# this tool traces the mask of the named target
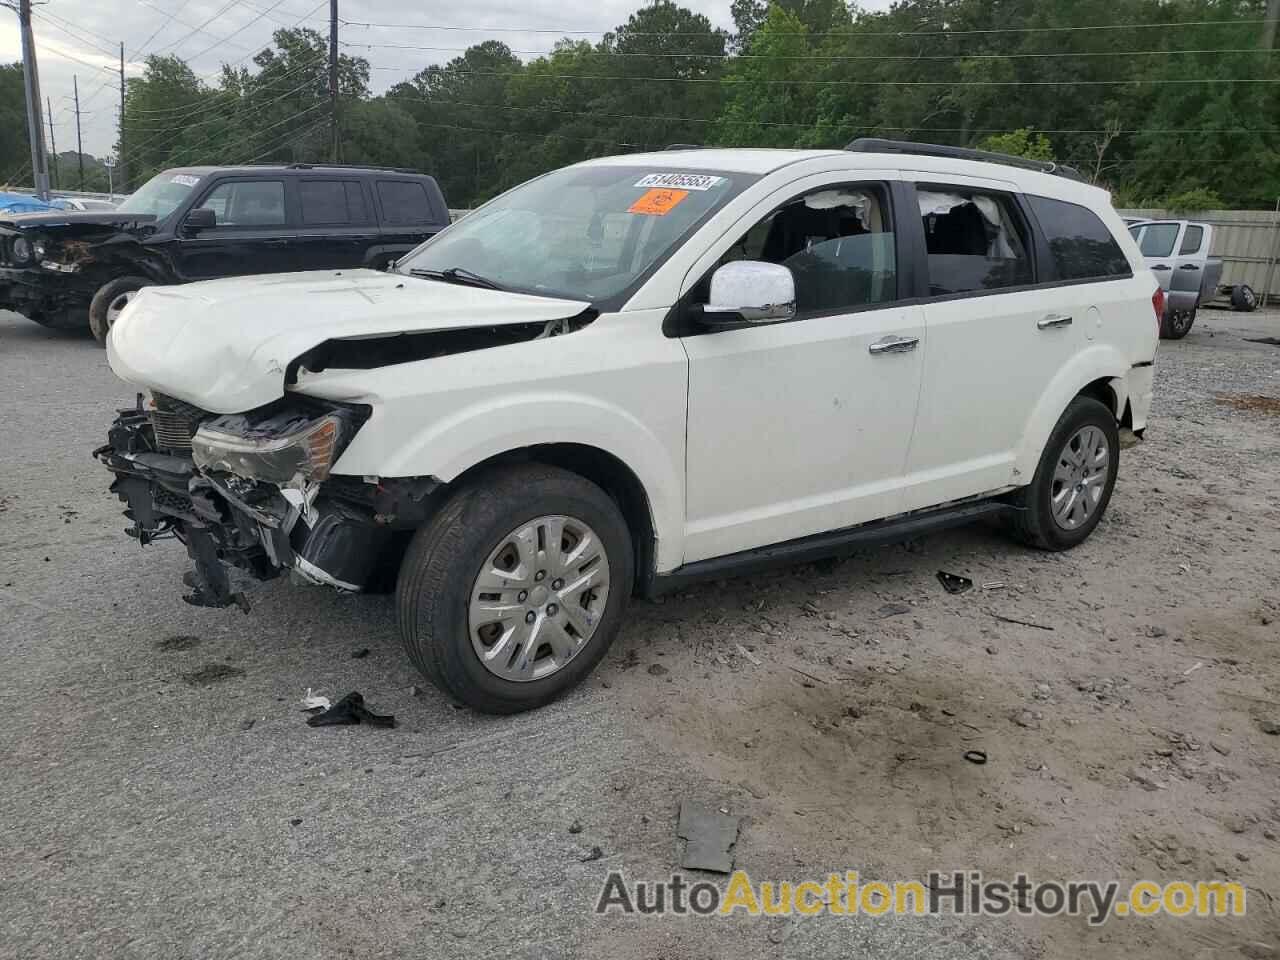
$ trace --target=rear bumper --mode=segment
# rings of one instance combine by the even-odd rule
[[[150,413],[140,408],[121,412],[110,429],[107,443],[93,454],[114,475],[110,488],[126,505],[125,516],[132,522],[125,532],[145,545],[157,539],[174,538],[183,543],[196,569],[196,583],[185,601],[198,606],[249,608],[244,596],[233,589],[228,568],[237,568],[262,581],[292,570],[303,580],[347,592],[363,591],[378,571],[379,562],[396,535],[398,517],[379,513],[375,493],[370,489],[368,505],[357,502],[362,484],[319,485],[288,499],[278,487],[228,475],[204,476],[188,454],[158,449]]]
[[[1141,436],[1146,427],[1153,400],[1154,370],[1154,362],[1133,366],[1126,377],[1126,381],[1131,419],[1131,428],[1136,435]]]

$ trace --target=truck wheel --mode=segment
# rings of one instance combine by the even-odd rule
[[[1169,311],[1162,320],[1160,328],[1160,339],[1176,340],[1184,338],[1190,331],[1194,323],[1197,312],[1195,308],[1185,311]]]
[[[92,299],[89,311],[89,326],[95,338],[100,344],[105,346],[107,336],[116,319],[137,291],[151,284],[148,279],[137,277],[122,277],[109,282],[99,289]]]
[[[504,714],[532,709],[553,700],[583,679],[604,656],[618,632],[632,586],[634,567],[631,535],[617,504],[595,484],[560,468],[531,464],[495,471],[458,491],[414,537],[401,567],[397,590],[398,630],[411,661],[429,680],[449,696],[482,712]]]
[[[1028,545],[1051,551],[1065,550],[1082,543],[1099,523],[1111,498],[1118,470],[1119,440],[1115,416],[1108,407],[1091,397],[1076,397],[1061,416],[1047,442],[1031,484],[1018,493],[1013,504],[1021,508],[1009,523],[1011,532]]]
[[[1248,284],[1239,284],[1232,287],[1230,299],[1232,309],[1241,312],[1251,312],[1256,309],[1258,302],[1256,294]]]

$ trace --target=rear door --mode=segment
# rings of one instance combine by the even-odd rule
[[[296,199],[291,196],[287,178],[233,177],[215,181],[194,206],[212,209],[216,218],[215,226],[190,235],[179,229],[175,257],[177,272],[184,281],[230,276],[280,272],[295,269],[289,238],[290,225],[296,224]]]
[[[329,176],[302,176],[297,179],[297,186],[301,221],[292,240],[298,270],[346,268],[366,265],[368,252],[377,240],[378,232],[371,204],[360,179],[353,177]]]
[[[928,345],[916,430],[909,455],[903,510],[918,509],[989,492],[1010,486],[1017,447],[1026,417],[1045,386],[1071,356],[1083,335],[1056,290],[1037,288],[1037,261],[1045,259],[1042,241],[1034,231],[1029,212],[1010,183],[967,177],[915,183],[917,249],[924,278],[919,293],[925,298],[924,315]]]

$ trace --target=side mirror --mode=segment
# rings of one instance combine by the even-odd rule
[[[216,212],[212,209],[205,207],[199,207],[190,211],[183,220],[183,228],[185,233],[194,234],[203,229],[214,228],[217,224]]]
[[[709,302],[703,309],[702,321],[713,326],[768,323],[792,319],[796,313],[796,298],[794,278],[789,268],[778,264],[758,261],[733,261],[720,266],[712,276]]]

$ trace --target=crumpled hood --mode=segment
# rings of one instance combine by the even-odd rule
[[[107,342],[108,361],[118,377],[218,413],[238,413],[259,407],[284,395],[286,368],[301,354],[327,340],[368,338],[410,333],[545,322],[572,317],[587,309],[588,303],[483,289],[370,270],[343,270],[224,279],[183,285],[144,288],[114,324]]]
[[[51,211],[0,215],[0,226],[14,230],[40,230],[43,234],[55,230],[65,231],[72,235],[100,232],[104,229],[129,232],[140,231],[154,224],[156,217],[148,214],[133,214],[116,211],[75,211],[49,210]]]

